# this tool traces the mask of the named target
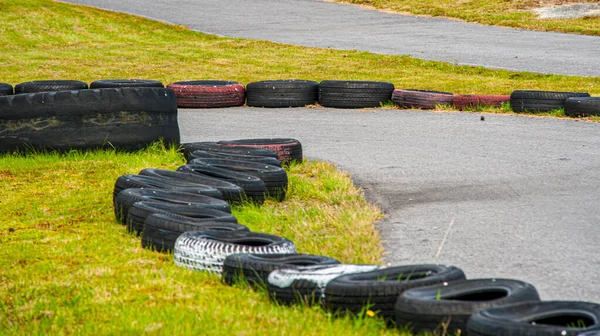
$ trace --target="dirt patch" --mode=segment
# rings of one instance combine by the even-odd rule
[[[577,3],[562,1],[548,1],[551,3],[556,3],[555,5],[547,7],[538,8],[533,10],[540,18],[552,18],[556,19],[567,18],[574,18],[600,16],[600,2],[592,3]],[[569,3],[571,4],[564,4]]]

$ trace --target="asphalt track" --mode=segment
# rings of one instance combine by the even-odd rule
[[[129,13],[187,26],[193,30],[220,35],[272,41],[305,46],[367,51],[386,54],[408,55],[427,60],[436,60],[465,65],[473,65],[522,71],[587,76],[600,76],[600,37],[568,34],[537,32],[471,24],[439,18],[424,18],[385,13],[342,4],[310,0],[182,0],[175,2],[168,0],[67,0],[67,2],[91,5],[107,9]]]
[[[480,114],[390,110],[349,110],[318,108],[274,109],[245,108],[192,110],[180,109],[180,125],[183,142],[262,137],[292,137],[301,140],[307,157],[329,161],[352,173],[357,184],[365,189],[368,197],[385,208],[389,219],[378,224],[387,254],[384,259],[391,264],[426,263],[436,262],[461,266],[469,277],[501,277],[516,278],[533,283],[545,299],[571,299],[600,301],[600,260],[598,240],[600,233],[598,203],[600,176],[596,171],[600,165],[600,139],[598,124],[566,120],[487,114],[485,121],[480,121]],[[453,226],[437,261],[436,255],[451,222]]]
[[[379,224],[387,253],[384,260],[392,264],[440,262],[462,267],[469,278],[488,277],[516,278],[535,284],[543,299],[600,301],[600,214],[598,203],[600,196],[600,139],[599,124],[557,119],[491,115],[481,122],[479,114],[386,110],[344,110],[320,108],[276,109],[234,108],[230,109],[179,110],[182,142],[261,137],[293,137],[303,142],[306,157],[329,161],[352,173],[357,184],[366,190],[367,196],[385,209],[389,218]],[[80,2],[187,25],[194,29],[224,35],[269,39],[282,42],[393,53],[407,53],[405,46],[416,40],[432,48],[423,58],[439,55],[441,60],[464,63],[531,71],[599,75],[600,68],[594,66],[600,50],[597,37],[529,32],[466,24],[446,20],[403,17],[341,5],[305,0],[252,1],[230,0],[179,1],[176,6],[164,2],[89,0]],[[509,58],[514,52],[497,46],[522,46],[518,60]],[[450,39],[459,29],[470,32],[472,38]],[[451,39],[446,55],[438,42]],[[494,41],[494,45],[480,46],[479,40]],[[438,259],[437,254],[447,232],[449,232]],[[543,52],[549,45],[559,53]],[[426,30],[414,28],[420,24],[428,26]],[[502,35],[513,36],[502,42]]]

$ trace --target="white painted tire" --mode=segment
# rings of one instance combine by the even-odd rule
[[[261,233],[251,232],[245,232],[201,231],[186,232],[176,239],[174,249],[174,260],[176,265],[193,270],[203,271],[207,271],[212,273],[221,274],[226,257],[233,254],[242,253],[265,254],[274,254],[297,253],[294,243],[284,238],[278,236]]]
[[[296,269],[282,269],[273,271],[269,274],[267,288],[271,299],[276,302],[284,304],[290,304],[302,302],[307,304],[324,303],[325,288],[329,282],[338,277],[347,274],[352,274],[372,271],[381,268],[376,265],[366,265],[340,264],[338,265],[322,265],[301,267]]]

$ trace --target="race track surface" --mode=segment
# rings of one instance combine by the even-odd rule
[[[580,300],[600,302],[600,224],[598,201],[600,194],[600,134],[598,124],[578,121],[488,114],[483,122],[479,114],[369,109],[365,110],[347,110],[319,108],[273,109],[247,108],[180,110],[180,127],[183,142],[269,137],[290,137],[301,140],[307,158],[329,161],[350,172],[358,185],[365,189],[369,199],[381,205],[389,217],[379,225],[386,251],[385,261],[392,264],[433,263],[451,221],[453,225],[437,262],[462,267],[468,278],[497,277],[514,278],[530,282],[538,288],[543,299]]]
[[[102,8],[139,15],[167,22],[183,25],[198,31],[226,36],[265,40],[304,46],[368,51],[376,53],[408,55],[427,60],[435,60],[464,65],[473,65],[522,71],[587,76],[600,76],[600,37],[531,31],[478,25],[439,18],[412,17],[369,10],[354,6],[311,0],[182,0],[177,2],[166,0],[67,0],[66,2],[97,6]]]

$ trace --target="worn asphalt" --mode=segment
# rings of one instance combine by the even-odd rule
[[[370,109],[366,110],[348,110],[321,108],[272,109],[249,108],[193,110],[180,109],[180,127],[183,142],[265,137],[291,137],[300,140],[307,158],[329,161],[352,173],[356,183],[364,189],[368,197],[387,211],[388,219],[378,224],[387,250],[385,260],[391,264],[432,263],[452,264],[462,268],[469,278],[497,277],[515,278],[530,282],[536,286],[544,299],[600,300],[600,259],[598,239],[600,235],[600,213],[598,206],[600,175],[596,171],[600,165],[600,136],[598,124],[578,121],[490,114],[482,122],[479,114]],[[438,258],[435,257],[451,222],[452,228]]]
[[[577,121],[490,114],[481,122],[479,114],[386,110],[344,110],[321,108],[275,109],[232,108],[201,110],[179,110],[182,142],[264,137],[292,137],[302,141],[307,158],[329,161],[350,172],[358,185],[365,189],[367,196],[385,209],[388,219],[379,223],[386,251],[385,261],[394,264],[437,262],[461,267],[469,278],[494,277],[516,278],[535,284],[543,299],[600,301],[600,214],[598,203],[600,196],[600,124]],[[86,4],[184,25],[202,32],[311,46],[361,50],[392,54],[409,54],[419,58],[534,72],[599,76],[600,37],[535,32],[483,26],[442,19],[417,18],[366,10],[352,6],[309,0],[213,0],[151,1],[74,0],[69,2]],[[447,232],[449,233],[438,258],[437,254]]]

